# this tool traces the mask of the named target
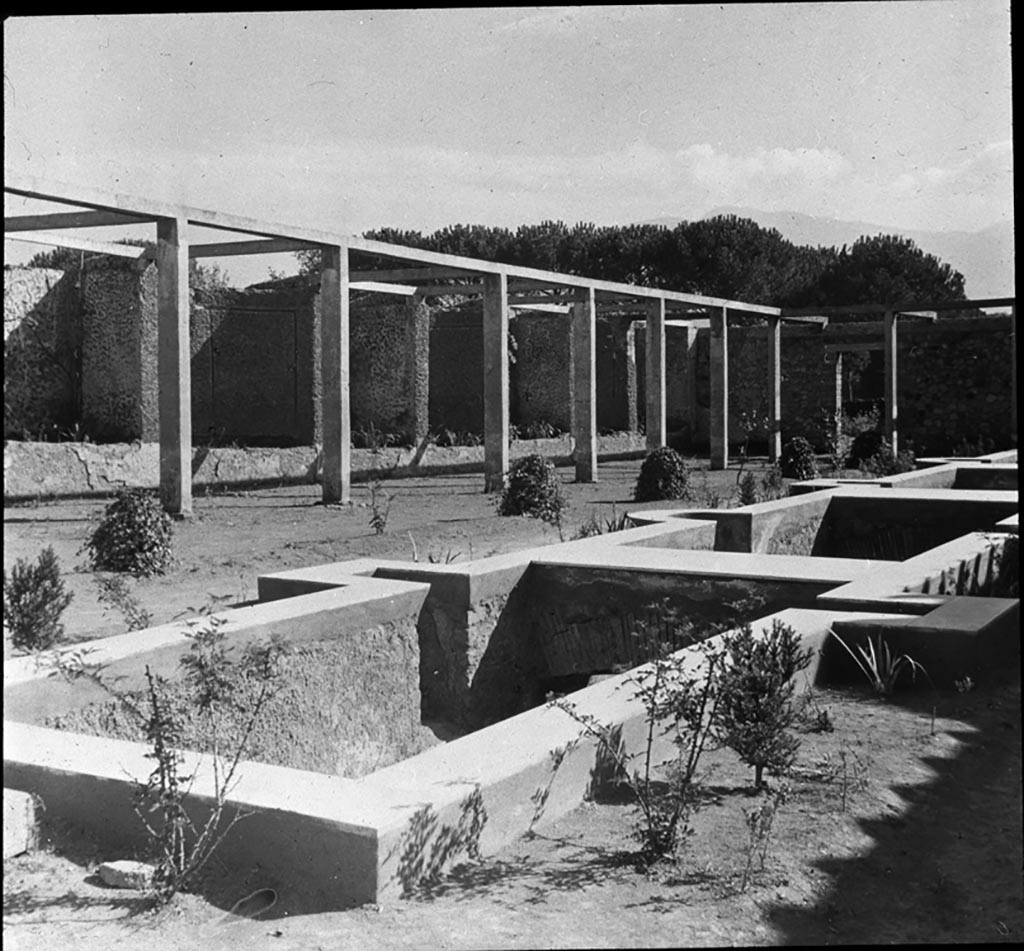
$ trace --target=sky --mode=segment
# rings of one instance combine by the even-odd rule
[[[697,219],[723,205],[872,222],[892,230],[973,231],[1013,219],[1009,3],[992,0],[873,2],[427,9],[261,14],[180,14],[9,18],[4,29],[5,169],[22,174],[346,234],[384,226],[428,231],[456,222],[508,226],[554,219],[619,224],[663,218]],[[36,210],[20,200],[5,199],[6,214]]]

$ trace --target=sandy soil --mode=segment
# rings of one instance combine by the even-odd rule
[[[355,484],[350,507],[319,505],[320,486],[307,485],[212,493],[195,497],[193,518],[174,524],[175,567],[165,575],[136,581],[128,579],[132,594],[150,614],[154,625],[199,613],[207,604],[225,607],[255,599],[258,574],[369,556],[411,561],[456,558],[460,562],[559,541],[556,528],[527,517],[498,517],[494,497],[483,493],[481,473],[388,481],[383,489],[392,496],[385,532],[377,536],[370,527],[370,494],[366,484]],[[96,586],[81,549],[110,500],[63,500],[4,507],[4,567],[9,570],[17,558],[35,559],[43,548],[52,544],[74,599],[63,619],[69,639],[80,640],[125,632],[122,614],[98,602]],[[562,529],[567,539],[592,515],[600,521],[622,511],[664,507],[664,503],[636,504],[630,500],[640,464],[639,460],[601,464],[598,484],[576,485],[570,468],[558,470],[569,502]],[[710,489],[729,500],[736,488],[736,469],[704,474]],[[750,468],[763,472],[764,461]]]
[[[804,734],[787,801],[777,815],[763,870],[757,864],[746,892],[740,889],[748,839],[744,813],[760,801],[749,792],[750,773],[726,750],[708,758],[707,802],[691,819],[693,831],[676,861],[643,874],[635,865],[632,805],[622,800],[586,804],[529,839],[459,868],[411,897],[345,912],[293,917],[279,904],[252,918],[228,911],[252,889],[252,882],[214,878],[203,896],[181,895],[160,912],[151,912],[141,894],[104,888],[92,871],[102,855],[88,844],[57,835],[46,850],[5,861],[4,870],[4,939],[6,947],[26,951],[64,946],[79,949],[309,949],[642,947],[941,942],[1020,942],[1024,934],[1022,867],[1020,682],[934,698],[928,692],[905,696],[900,703],[877,701],[862,693],[818,692],[816,703],[830,712],[834,732]]]

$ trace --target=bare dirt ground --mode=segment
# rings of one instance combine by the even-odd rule
[[[912,693],[891,704],[854,692],[820,692],[815,700],[836,725],[832,733],[805,733],[788,800],[778,814],[765,863],[744,892],[739,891],[748,838],[744,813],[761,801],[747,793],[751,774],[726,750],[709,757],[708,801],[696,815],[679,860],[647,875],[636,870],[632,857],[633,808],[623,800],[591,803],[497,854],[463,865],[413,896],[346,912],[293,916],[284,900],[255,916],[229,912],[259,881],[213,873],[202,895],[178,895],[169,907],[153,913],[141,893],[105,888],[93,872],[99,862],[115,858],[65,829],[47,827],[45,848],[4,862],[4,942],[18,951],[41,949],[299,949],[647,947],[930,942],[1020,942],[1024,936],[1020,680],[1008,685],[982,684],[966,694]],[[394,496],[385,534],[372,533],[366,486],[355,486],[353,507],[318,506],[318,486],[301,486],[197,497],[195,519],[175,525],[176,568],[161,578],[132,582],[132,591],[158,624],[212,602],[225,606],[253,599],[258,573],[364,556],[412,559],[411,531],[421,561],[459,551],[460,561],[557,541],[557,530],[529,518],[498,518],[477,474],[396,481],[385,486]],[[123,618],[98,603],[91,574],[77,552],[107,504],[103,500],[42,503],[5,509],[5,566],[53,544],[77,598],[65,616],[69,634],[77,640],[123,632]],[[598,485],[572,486],[570,470],[560,470],[571,504],[564,529],[567,538],[590,516],[641,508],[628,501],[640,462],[603,464]],[[726,497],[736,484],[734,471],[710,475],[710,486]]]
[[[212,879],[204,896],[179,894],[168,908],[152,913],[140,893],[105,888],[92,872],[102,855],[87,843],[57,835],[47,849],[4,862],[4,945],[22,951],[49,951],[57,945],[79,949],[300,949],[662,947],[804,944],[1021,942],[1023,934],[1020,682],[936,698],[926,691],[907,696],[899,703],[874,700],[863,693],[823,691],[816,696],[836,727],[831,733],[805,733],[787,801],[777,814],[763,870],[756,859],[746,892],[740,889],[748,839],[744,813],[762,800],[749,794],[750,773],[726,750],[709,756],[708,801],[691,819],[693,830],[676,862],[642,874],[633,864],[633,809],[627,801],[588,803],[531,838],[518,841],[499,853],[461,866],[413,896],[346,912],[291,917],[278,905],[253,918],[228,912],[253,886],[236,878]]]
[[[382,487],[392,497],[384,534],[376,535],[370,526],[372,510],[368,485],[354,484],[350,507],[319,505],[320,486],[306,485],[196,494],[193,519],[174,524],[175,567],[163,576],[129,581],[131,593],[151,616],[152,626],[195,614],[210,604],[220,608],[255,600],[258,574],[364,557],[427,561],[455,557],[461,562],[559,541],[557,529],[534,518],[498,516],[494,496],[483,494],[481,473],[390,480]],[[125,632],[121,613],[99,603],[94,576],[80,550],[99,521],[109,499],[47,501],[4,506],[4,569],[9,570],[17,558],[35,559],[44,547],[52,545],[74,600],[63,619],[69,640],[81,640]],[[601,521],[628,510],[665,507],[665,503],[637,504],[630,501],[641,461],[602,463],[597,484],[575,484],[569,467],[558,470],[569,505],[562,529],[568,540],[591,515]],[[702,474],[710,491],[728,501],[735,491],[737,471],[733,470]],[[762,459],[749,468],[758,473],[765,469]]]

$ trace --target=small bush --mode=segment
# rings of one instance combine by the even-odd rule
[[[60,572],[58,561],[52,547],[48,547],[40,553],[35,565],[24,559],[18,559],[9,576],[5,569],[3,575],[4,603],[4,621],[10,632],[13,647],[27,651],[47,650],[63,639],[65,629],[59,618],[73,600],[73,594],[66,591]]]
[[[879,478],[915,470],[915,456],[912,449],[908,448],[895,453],[887,440],[882,439],[878,449],[873,455],[860,461],[859,470],[865,475],[871,478]]]
[[[512,466],[507,476],[499,507],[499,515],[526,515],[538,518],[557,526],[561,524],[562,513],[568,502],[563,496],[556,469],[552,463],[541,456],[534,454],[519,459]]]
[[[757,480],[753,472],[747,470],[742,476],[737,487],[737,496],[739,505],[744,506],[756,504],[759,500]]]
[[[655,450],[648,454],[643,463],[634,491],[634,499],[638,502],[684,499],[689,496],[689,476],[683,457],[675,450],[666,446]]]
[[[801,480],[814,479],[818,474],[817,461],[813,448],[807,439],[798,435],[785,443],[780,460],[781,475],[786,478]]]
[[[755,769],[755,787],[762,787],[765,768],[776,774],[785,772],[793,763],[800,741],[788,731],[799,719],[799,713],[792,701],[794,691],[793,676],[811,663],[812,651],[800,649],[800,638],[793,628],[776,619],[770,628],[757,637],[748,623],[724,640],[726,660],[718,674],[718,739],[740,756],[741,760]]]
[[[140,488],[120,491],[114,502],[108,506],[100,523],[85,546],[94,568],[98,570],[129,573],[136,577],[145,577],[155,574],[162,574],[171,563],[172,521],[154,495]]]

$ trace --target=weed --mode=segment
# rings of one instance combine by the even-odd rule
[[[101,571],[126,572],[138,578],[163,573],[171,562],[172,521],[154,494],[142,489],[127,489],[119,492],[114,502],[108,506],[100,523],[84,546],[94,568]]]
[[[622,531],[631,528],[633,524],[627,513],[617,514],[613,504],[612,515],[602,520],[598,519],[597,515],[592,511],[587,520],[579,526],[572,539],[577,540],[594,536]]]
[[[375,534],[380,535],[385,532],[390,513],[390,509],[395,496],[384,489],[382,477],[376,471],[368,483],[371,513],[369,523]]]
[[[897,681],[904,670],[910,670],[912,680],[916,680],[918,670],[927,676],[927,672],[923,666],[907,654],[896,655],[891,651],[887,642],[879,635],[876,642],[871,637],[867,637],[867,645],[858,644],[856,652],[834,630],[829,631],[848,653],[868,680],[876,694],[883,697],[892,696]]]
[[[789,794],[789,788],[785,783],[776,788],[757,808],[744,811],[748,834],[748,840],[745,847],[746,861],[739,889],[741,893],[746,891],[752,874],[755,858],[758,860],[758,871],[764,871],[773,824],[778,811],[787,801]]]
[[[450,564],[458,560],[463,552],[456,552],[449,548],[442,553],[436,553],[434,552],[428,553],[428,562],[431,564]]]
[[[769,466],[761,476],[758,497],[758,501],[768,501],[786,497],[787,490],[780,467],[777,463]]]
[[[232,660],[224,643],[223,619],[212,615],[199,622],[193,622],[187,635],[192,642],[191,651],[180,659],[185,691],[184,701],[176,694],[168,680],[145,666],[146,689],[140,697],[120,691],[103,677],[101,666],[87,663],[85,650],[55,658],[56,671],[69,680],[85,678],[97,684],[139,723],[151,751],[146,755],[156,763],[147,779],[137,782],[132,806],[143,825],[156,864],[152,885],[157,902],[166,903],[175,893],[195,888],[199,875],[236,823],[252,813],[241,810],[226,810],[227,798],[236,784],[239,766],[265,709],[279,686],[280,661],[288,649],[280,639],[249,646],[238,663]],[[212,804],[205,822],[195,820],[189,807],[191,790],[197,775],[184,773],[181,749],[184,717],[182,701],[195,710],[203,721],[203,735],[210,737],[213,786]],[[225,749],[221,721],[224,712],[233,707],[242,683],[255,685],[255,697],[248,703],[241,727]]]
[[[687,498],[702,508],[709,509],[716,509],[720,507],[724,500],[720,493],[711,486],[706,471],[698,469],[690,482]]]
[[[784,773],[793,763],[800,741],[788,731],[798,719],[798,712],[791,701],[794,690],[793,677],[811,663],[812,651],[800,649],[800,637],[792,627],[775,618],[770,629],[756,637],[749,623],[724,639],[726,661],[718,672],[718,709],[717,738],[736,752],[742,760],[755,769],[754,788],[761,788],[765,768],[776,774]]]
[[[119,612],[124,621],[128,632],[146,629],[151,625],[151,615],[131,592],[127,581],[121,575],[95,575],[93,580],[97,587],[100,603]]]
[[[838,772],[841,784],[841,812],[846,813],[849,794],[863,792],[868,786],[867,765],[865,761],[843,741],[840,745],[838,756],[840,761]]]
[[[962,694],[970,692],[974,687],[975,685],[971,677],[966,675],[961,679],[954,680],[954,685],[958,693]]]
[[[73,594],[67,591],[60,573],[59,562],[51,546],[42,550],[34,564],[24,559],[17,560],[10,573],[3,571],[3,610],[5,626],[10,630],[12,646],[17,649],[31,651],[48,650],[64,638],[64,628],[60,618],[73,599]]]

